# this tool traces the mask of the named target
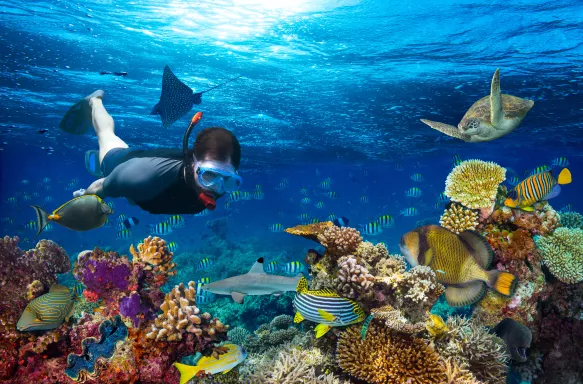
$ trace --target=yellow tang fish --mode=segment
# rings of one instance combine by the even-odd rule
[[[415,229],[402,236],[400,244],[402,252],[412,266],[421,265],[429,266],[436,274],[437,280],[441,283],[447,285],[445,295],[448,305],[456,307],[470,305],[480,300],[486,292],[488,286],[503,295],[509,297],[514,293],[518,280],[512,273],[495,270],[489,270],[493,255],[492,249],[484,238],[472,231],[467,231],[457,234],[437,225],[426,225]]]
[[[180,384],[185,384],[199,373],[200,370],[207,374],[227,373],[241,363],[247,357],[247,353],[243,347],[232,344],[227,344],[222,347],[227,347],[228,351],[224,354],[220,355],[218,359],[211,356],[203,357],[197,362],[196,366],[192,366],[179,363],[174,363],[174,366],[179,370],[181,375],[180,380]]]

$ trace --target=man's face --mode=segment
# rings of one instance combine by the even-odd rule
[[[221,161],[215,160],[211,157],[207,155],[202,160],[198,161],[193,164],[195,176],[195,182],[200,189],[206,194],[216,199],[217,199],[226,193],[224,190],[220,191],[216,191],[208,188],[200,184],[199,180],[196,174],[196,170],[199,164],[204,164],[204,161],[212,161],[222,163],[228,166],[232,166],[230,157],[225,161]]]

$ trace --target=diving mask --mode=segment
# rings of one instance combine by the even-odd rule
[[[230,193],[239,190],[243,182],[243,180],[236,172],[233,166],[220,162],[208,160],[195,163],[195,173],[199,183],[203,187],[216,193],[221,194],[225,192]]]

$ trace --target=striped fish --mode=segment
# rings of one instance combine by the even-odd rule
[[[158,235],[164,235],[172,233],[172,227],[166,222],[162,222],[155,225],[150,225],[150,228],[151,234]]]
[[[127,219],[127,216],[124,214],[120,214],[117,219],[118,223],[121,224]]]
[[[325,221],[330,221],[334,222],[338,217],[334,214],[331,214],[327,216]]]
[[[68,287],[60,285],[52,285],[48,293],[41,296],[31,301],[24,310],[17,324],[17,329],[22,332],[27,331],[51,330],[56,328],[65,321],[68,321],[74,311],[74,303],[76,296],[76,292],[71,292]]]
[[[328,191],[330,192],[326,192],[325,195],[326,196],[331,199],[337,199],[338,197],[338,193],[334,191]]]
[[[303,220],[305,221],[309,219],[309,214],[307,213],[303,213],[298,216],[298,219]]]
[[[324,202],[320,201],[316,203],[315,206],[316,208],[321,209],[324,207]]]
[[[393,217],[389,215],[383,215],[377,219],[376,223],[377,223],[383,228],[387,228],[394,227],[395,225],[395,221]]]
[[[570,163],[566,157],[560,157],[558,158],[557,158],[552,161],[552,165],[556,167],[565,167],[569,166]]]
[[[406,208],[400,211],[400,215],[406,216],[409,217],[418,215],[418,210],[414,207],[408,207],[410,208]]]
[[[533,170],[529,172],[527,171],[525,172],[528,172],[528,176],[532,176],[537,174],[544,173],[551,171],[551,167],[550,167],[547,165],[543,165],[537,167]]]
[[[455,167],[459,165],[463,162],[462,158],[457,154],[455,154],[452,161],[453,167]]]
[[[370,235],[372,236],[380,234],[382,232],[382,228],[380,224],[376,222],[373,222],[360,226],[360,232],[366,235]]]
[[[209,277],[203,277],[196,280],[196,284],[199,285],[199,284],[204,285],[209,284],[211,280],[210,279]]]
[[[283,225],[281,223],[277,223],[269,226],[269,230],[272,232],[282,232],[283,230]]]
[[[311,199],[307,197],[303,198],[302,198],[300,202],[302,205],[309,204],[311,201]]]
[[[527,178],[518,184],[508,195],[503,204],[511,208],[519,208],[526,211],[534,211],[532,205],[540,201],[550,199],[556,197],[561,191],[560,185],[569,184],[572,180],[570,171],[565,167],[559,175],[558,179],[553,178],[551,171],[535,174]]]
[[[364,320],[364,322],[361,329],[361,340],[365,340],[367,332],[371,322],[376,314],[372,313]]]
[[[227,199],[227,202],[231,202],[238,201],[242,199],[242,193],[239,191],[235,191],[231,193],[230,193]]]
[[[171,215],[165,222],[173,228],[181,228],[185,226],[185,222],[184,218],[180,215]]]
[[[202,271],[207,270],[213,266],[214,264],[214,263],[209,257],[202,259],[197,265],[196,267],[197,271]]]
[[[299,323],[304,320],[308,320],[319,324],[315,328],[316,338],[320,338],[329,331],[331,327],[344,326],[361,322],[366,318],[365,314],[362,308],[355,302],[349,299],[341,297],[335,292],[329,289],[313,291],[308,290],[308,282],[305,277],[302,277],[297,285],[295,297],[293,301],[295,307],[297,311],[294,318],[294,323]]]
[[[416,187],[414,187],[405,191],[405,195],[408,197],[421,197],[423,194],[421,189]]]
[[[362,203],[367,203],[369,201],[367,196],[366,195],[362,195],[364,196],[361,196],[360,201]]]
[[[168,250],[173,253],[177,251],[178,247],[177,243],[175,242],[171,242],[167,244]]]
[[[265,272],[268,273],[275,273],[278,269],[278,265],[277,261],[271,261],[265,265]]]
[[[186,384],[200,372],[207,374],[215,375],[222,372],[227,373],[246,359],[247,353],[243,347],[232,344],[226,344],[222,347],[226,347],[228,350],[225,354],[221,354],[218,359],[211,356],[204,356],[198,360],[196,367],[175,362],[174,365],[180,373],[180,380],[179,384]]]
[[[253,194],[253,199],[258,200],[263,200],[264,198],[264,192],[263,194],[262,190],[255,190]]]
[[[419,173],[414,173],[416,174],[411,175],[410,179],[416,182],[420,182],[424,181],[424,179],[423,175]]]
[[[118,240],[123,239],[128,239],[131,237],[131,233],[130,230],[126,229],[123,230],[119,231],[118,232],[116,236],[116,237]]]
[[[201,289],[202,286],[210,283],[210,279],[208,277],[200,279],[196,283],[196,304],[209,304],[215,301],[216,297],[215,293]]]
[[[295,276],[299,273],[303,272],[305,269],[305,265],[298,261],[294,261],[285,264],[281,267],[281,271],[286,274],[291,274]]]

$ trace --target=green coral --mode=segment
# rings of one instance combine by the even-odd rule
[[[73,318],[77,320],[81,318],[85,312],[86,313],[92,315],[96,309],[100,306],[102,301],[100,299],[96,302],[92,302],[88,301],[83,297],[81,296],[75,304]]]
[[[583,215],[580,214],[575,212],[566,212],[560,214],[560,222],[562,227],[571,228],[583,229]]]
[[[280,345],[290,341],[298,334],[298,329],[292,325],[293,323],[291,316],[285,315],[281,315],[274,318],[271,322],[260,325],[254,333],[246,337],[243,346],[250,352],[262,352],[268,349],[268,348]]]
[[[228,336],[229,340],[236,344],[241,345],[242,345],[245,340],[250,334],[250,332],[246,329],[242,327],[236,327],[228,331]]]
[[[574,284],[583,281],[583,230],[570,228],[560,227],[555,230],[553,234],[546,236],[539,236],[535,238],[535,242],[543,257],[543,261],[548,267],[551,273],[561,281],[567,283]]]

